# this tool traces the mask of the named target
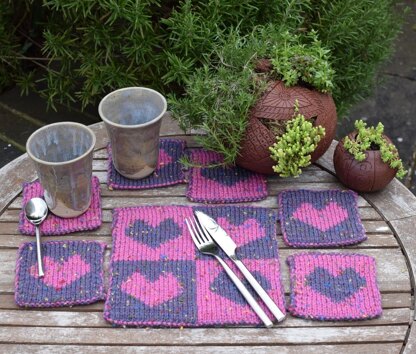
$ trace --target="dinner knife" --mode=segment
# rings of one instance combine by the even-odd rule
[[[236,257],[236,250],[237,246],[230,236],[226,232],[213,218],[200,211],[195,211],[195,214],[200,224],[211,236],[218,245],[236,265],[259,296],[271,312],[279,322],[284,320],[285,316],[279,308],[242,262]]]

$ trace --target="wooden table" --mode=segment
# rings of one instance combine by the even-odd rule
[[[17,232],[18,216],[22,204],[21,189],[22,182],[36,179],[36,173],[26,154],[0,169],[1,192],[0,198],[0,353],[45,352],[64,353],[71,352],[152,352],[157,353],[174,352],[178,353],[199,352],[232,353],[236,352],[255,353],[373,353],[416,353],[416,328],[414,320],[414,297],[416,262],[416,197],[396,179],[384,191],[374,194],[364,194],[359,197],[359,211],[368,235],[368,240],[358,245],[345,248],[342,252],[357,252],[373,256],[377,259],[378,281],[382,293],[383,315],[377,319],[359,322],[321,322],[304,320],[288,316],[286,320],[272,329],[244,328],[151,329],[113,328],[102,317],[103,303],[69,308],[39,309],[19,309],[14,302],[14,274],[17,248],[21,243],[32,239]],[[94,162],[94,174],[98,176],[101,182],[103,214],[103,225],[96,231],[52,238],[70,240],[94,239],[104,241],[111,247],[111,208],[149,204],[188,204],[185,194],[186,185],[142,191],[109,191],[106,185],[107,154],[105,148],[108,141],[104,126],[100,123],[92,126],[97,136],[97,143]],[[333,173],[332,157],[335,141],[331,148],[315,165],[308,167],[298,179],[271,177],[268,185],[270,198],[252,205],[277,208],[277,193],[287,188],[327,189],[332,188],[342,188]],[[283,276],[286,298],[289,291],[288,271],[285,261],[288,256],[300,251],[286,247],[279,237],[280,261],[283,268]],[[162,136],[177,136],[187,140],[189,146],[196,146],[194,138],[181,132],[168,117],[163,123]],[[110,249],[106,251],[106,262],[108,266]]]

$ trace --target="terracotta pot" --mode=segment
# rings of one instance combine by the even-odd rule
[[[301,86],[287,87],[280,81],[272,81],[263,95],[251,110],[247,129],[241,144],[239,155],[236,161],[238,165],[250,170],[261,173],[269,174],[273,173],[272,167],[275,163],[270,157],[269,147],[274,144],[276,140],[275,135],[264,123],[268,120],[285,121],[293,119],[295,103],[297,99],[300,113],[304,115],[306,119],[314,119],[314,126],[320,125],[324,127],[326,133],[319,143],[316,149],[312,155],[312,162],[316,161],[329,147],[335,135],[337,121],[336,108],[333,100],[331,96]]]
[[[338,144],[335,150],[333,160],[336,174],[341,183],[342,183],[349,188],[361,192],[372,192],[380,190],[387,186],[395,176],[397,171],[382,161],[380,150],[371,150],[366,152],[366,159],[362,162],[355,160],[353,156],[345,148],[342,139]],[[347,135],[350,139],[354,140],[357,133],[356,131]],[[386,136],[383,137],[391,143],[391,140]]]

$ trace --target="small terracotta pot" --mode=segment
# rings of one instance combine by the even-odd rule
[[[382,161],[380,150],[370,150],[366,152],[366,159],[363,161],[357,161],[345,148],[343,143],[344,139],[342,139],[338,144],[335,150],[333,160],[336,174],[341,183],[342,183],[349,188],[361,192],[373,192],[381,190],[388,185],[395,176],[397,171]],[[357,132],[355,131],[347,135],[351,140],[355,139]],[[391,143],[391,141],[387,136],[383,136],[387,141]]]
[[[336,109],[334,101],[330,95],[320,93],[302,86],[286,87],[282,81],[271,81],[266,91],[251,110],[248,124],[236,162],[240,166],[253,171],[266,174],[270,174],[274,173],[272,168],[275,163],[271,158],[269,147],[273,145],[276,141],[275,134],[263,123],[267,120],[287,121],[293,118],[295,104],[297,99],[300,113],[304,115],[306,119],[315,119],[314,126],[320,125],[325,128],[325,135],[318,144],[316,149],[311,156],[312,162],[316,161],[329,147],[335,136],[337,121]]]

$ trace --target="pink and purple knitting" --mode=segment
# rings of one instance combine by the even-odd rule
[[[100,192],[100,184],[98,178],[93,175],[92,182],[92,191],[91,204],[88,210],[80,216],[73,218],[61,218],[51,213],[50,212],[45,220],[40,226],[41,233],[46,236],[51,235],[62,235],[79,231],[93,230],[98,228],[102,222],[102,218]],[[19,215],[19,230],[22,234],[29,235],[35,235],[35,227],[25,217],[24,208],[26,204],[31,198],[38,197],[43,198],[44,191],[39,181],[28,183],[24,183],[23,188],[23,202],[22,209]]]
[[[198,252],[184,223],[184,218],[192,216],[193,208],[185,206],[145,206],[141,207],[115,209],[113,227],[113,249],[111,261],[111,280],[104,311],[105,320],[118,325],[188,327],[235,324],[260,324],[259,320],[217,262],[210,257]],[[277,216],[275,212],[262,208],[226,206],[222,207],[194,207],[214,217],[228,231],[239,246],[238,254],[280,307],[284,310],[284,293],[282,288],[277,250],[277,242],[275,237]]]
[[[109,158],[108,165],[108,169],[107,184],[110,189],[123,189],[136,190],[167,186],[185,182],[185,177],[183,172],[181,163],[179,161],[183,155],[186,144],[184,140],[176,139],[160,139],[159,154],[158,167],[151,175],[143,179],[135,180],[127,178],[118,173],[112,162],[111,147],[109,144],[107,148]]]
[[[330,190],[321,191],[303,190],[288,190],[279,193],[279,213],[282,231],[285,243],[294,247],[309,247],[338,246],[355,244],[366,240],[366,234],[359,215],[357,201],[357,195],[354,191]]]
[[[15,301],[19,306],[28,307],[49,307],[70,306],[80,304],[88,304],[104,299],[103,276],[103,260],[105,244],[93,241],[51,241],[42,243],[43,265],[45,274],[43,278],[38,278],[38,270],[36,250],[36,244],[32,242],[22,244],[18,251],[15,284]]]
[[[365,255],[333,253],[301,253],[288,257],[287,262],[289,266],[291,285],[291,291],[289,311],[295,316],[319,320],[359,320],[373,318],[378,316],[382,313],[381,297],[376,280],[376,264],[374,258]]]
[[[261,200],[267,197],[267,192],[266,177],[260,174],[257,174],[237,166],[233,167],[225,167],[221,166],[213,167],[203,167],[213,165],[223,162],[222,156],[216,152],[199,149],[195,149],[190,152],[191,162],[202,167],[196,166],[191,168],[189,178],[189,185],[187,193],[187,197],[192,201],[196,202],[219,203],[232,203]]]

